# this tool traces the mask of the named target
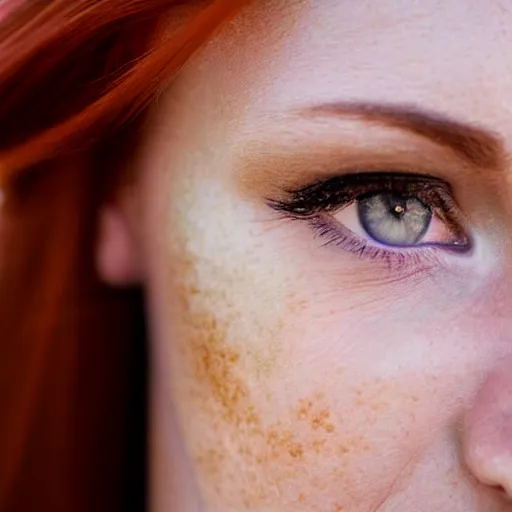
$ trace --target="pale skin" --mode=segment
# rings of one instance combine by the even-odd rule
[[[512,6],[507,2],[473,0],[285,1],[255,2],[204,48],[158,102],[138,154],[135,183],[121,193],[119,203],[105,207],[98,251],[98,269],[105,280],[119,286],[137,279],[147,291],[151,357],[150,502],[152,512],[374,512],[496,512],[512,510],[512,207]],[[415,254],[403,260],[363,257],[321,238],[304,219],[290,220],[268,204],[318,179],[361,172],[391,171],[433,176],[449,184],[472,246],[469,252],[448,251],[445,246],[392,248],[394,254]],[[416,109],[486,133],[497,155],[477,160],[411,129],[345,112],[311,112],[310,106],[336,102]],[[332,220],[377,247],[349,207],[332,213]],[[439,219],[428,236],[434,243],[451,234]]]

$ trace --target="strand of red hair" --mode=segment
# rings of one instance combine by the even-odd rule
[[[0,180],[7,193],[0,219],[0,338],[2,345],[0,367],[0,512],[42,510],[74,512],[127,510],[144,504],[144,454],[145,356],[143,297],[139,290],[112,291],[99,282],[95,275],[93,251],[98,209],[118,181],[118,176],[130,155],[147,108],[203,43],[246,2],[231,0],[9,0],[2,6],[10,11],[0,22]]]

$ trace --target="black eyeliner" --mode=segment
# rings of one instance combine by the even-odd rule
[[[409,196],[416,196],[426,199],[425,203],[431,202],[436,195],[440,207],[451,209],[449,198],[452,197],[451,187],[443,181],[434,177],[412,174],[387,172],[369,173],[365,172],[333,177],[319,181],[296,190],[290,190],[286,191],[287,198],[280,200],[267,200],[268,205],[278,211],[294,215],[298,217],[308,217],[321,212],[332,212],[358,199],[373,193],[393,192]]]

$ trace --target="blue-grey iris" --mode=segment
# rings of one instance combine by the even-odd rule
[[[358,213],[361,224],[367,233],[374,239],[383,244],[394,246],[412,246],[418,244],[426,232],[431,222],[432,213],[429,207],[416,197],[409,197],[391,193],[378,193],[365,198],[358,200]]]

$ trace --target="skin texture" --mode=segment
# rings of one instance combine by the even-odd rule
[[[114,223],[103,244],[104,262],[110,251],[124,261],[118,276],[114,265],[104,264],[105,279],[121,280],[129,274],[129,257],[147,291],[151,333],[151,506],[153,511],[222,512],[406,512],[496,512],[512,510],[512,322],[511,169],[512,127],[512,5],[501,1],[455,0],[275,1],[256,1],[218,35],[184,71],[157,104],[137,158],[138,177],[121,209],[127,230]],[[429,173],[451,184],[475,248],[465,256],[440,249],[420,252],[400,265],[360,257],[315,236],[307,222],[287,220],[267,206],[266,198],[279,199],[287,189],[307,185],[313,176],[343,174],[357,168]],[[472,164],[455,152],[416,133],[364,119],[294,115],[296,109],[333,101],[410,105],[493,132],[503,152],[499,160]],[[335,216],[338,223],[351,220],[342,213]]]

